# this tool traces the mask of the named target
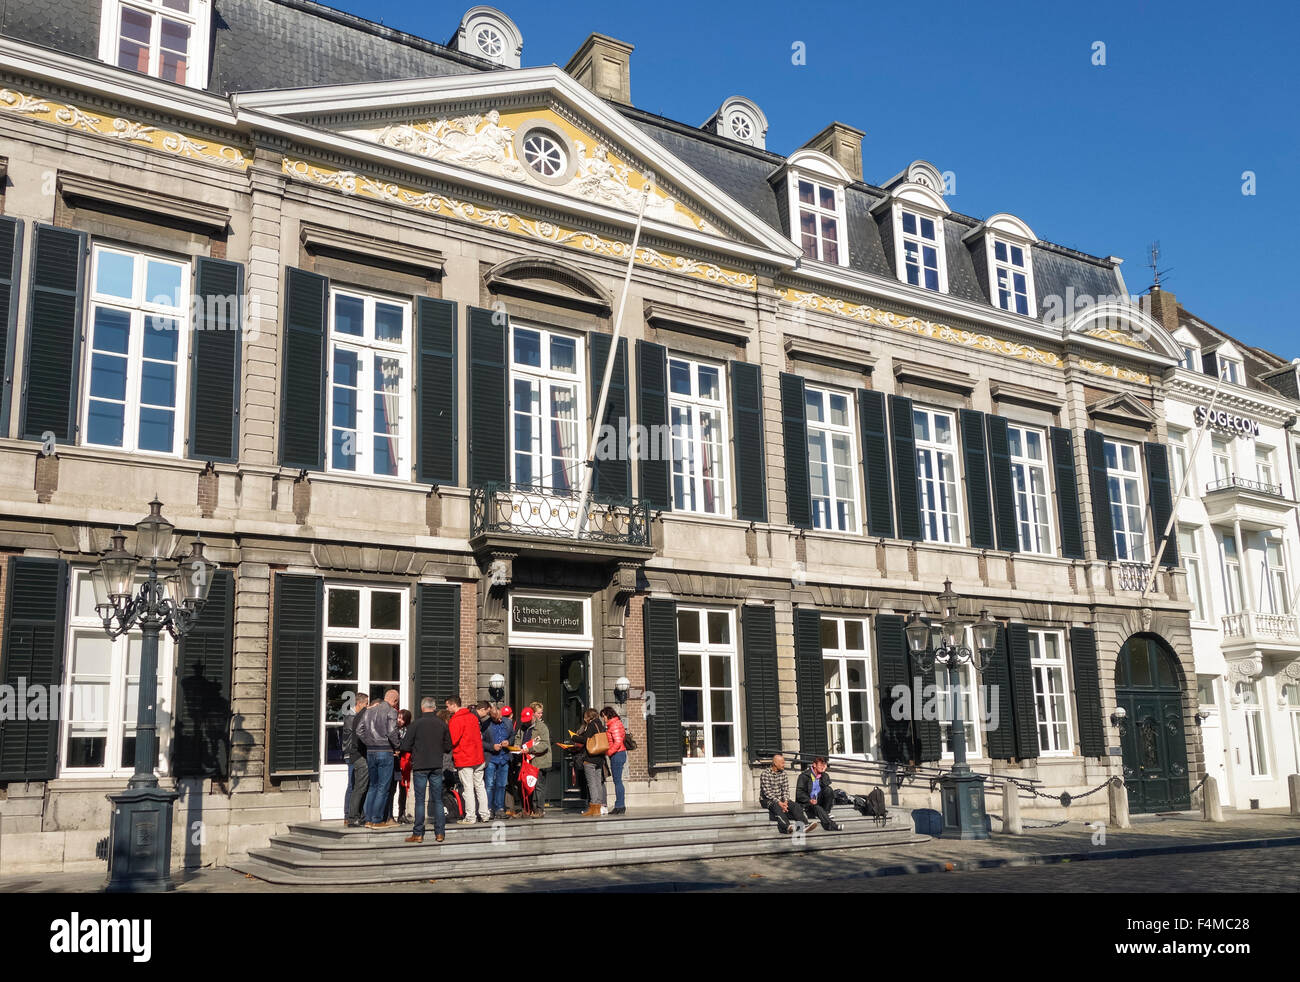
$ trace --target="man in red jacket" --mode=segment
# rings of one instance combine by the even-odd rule
[[[453,713],[449,726],[453,746],[452,753],[460,782],[466,816],[457,824],[470,825],[477,821],[489,822],[489,803],[485,783],[485,760],[483,750],[480,718],[474,710],[462,707],[458,697],[451,697],[446,700],[446,707]]]

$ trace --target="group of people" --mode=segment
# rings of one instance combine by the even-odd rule
[[[794,798],[791,799],[784,755],[775,754],[771,766],[760,776],[760,805],[768,811],[771,820],[776,821],[780,834],[791,834],[795,827],[800,827],[805,831],[815,831],[819,826],[829,831],[840,831],[842,827],[832,820],[831,813],[835,798],[835,791],[831,784],[826,757],[817,756],[810,767],[802,772],[797,781]]]
[[[512,708],[482,701],[473,707],[462,706],[459,697],[448,697],[440,710],[434,697],[422,697],[418,719],[407,709],[398,710],[399,692],[390,688],[380,701],[372,702],[364,692],[356,694],[355,713],[344,716],[340,742],[349,771],[344,820],[348,827],[380,829],[410,822],[414,826],[406,842],[422,843],[426,827],[426,800],[432,815],[436,842],[444,842],[446,819],[443,803],[444,790],[458,785],[464,817],[457,822],[463,825],[520,817],[536,818],[544,816],[545,776],[552,763],[552,740],[540,701],[522,709],[516,722]],[[605,776],[612,769],[616,794],[613,814],[625,813],[622,776],[627,757],[625,726],[613,707],[584,710],[582,728],[572,734],[588,786],[590,804],[583,817],[607,814]],[[518,810],[507,808],[506,794],[509,787]],[[407,817],[408,797],[414,791],[413,819]],[[395,794],[399,817],[392,817]],[[602,741],[588,742],[597,734],[605,734]]]

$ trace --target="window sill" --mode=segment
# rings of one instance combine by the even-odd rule
[[[346,486],[357,486],[375,489],[384,488],[395,490],[407,490],[425,495],[432,491],[433,485],[421,483],[398,476],[360,475],[347,472],[325,471],[308,471],[308,479],[310,483],[335,484]]]
[[[208,465],[205,460],[193,460],[178,456],[151,453],[146,451],[125,451],[115,448],[68,444],[56,446],[54,455],[58,457],[146,467],[161,467],[200,474]],[[0,440],[1,448],[31,452],[41,445],[36,441],[16,440]]]

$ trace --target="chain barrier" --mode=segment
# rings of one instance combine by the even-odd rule
[[[1036,825],[1022,824],[1023,830],[1041,830],[1058,828],[1070,823],[1071,820],[1066,819],[1055,823]]]
[[[1088,797],[1109,786],[1113,785],[1117,787],[1122,784],[1121,778],[1117,776],[1107,779],[1097,786],[1089,790],[1075,794],[1065,791],[1055,794],[1047,793],[1039,790],[1019,779],[1008,777],[1004,779],[1022,791],[1028,791],[1032,796],[1056,801],[1063,807],[1069,807],[1073,801],[1079,800]]]

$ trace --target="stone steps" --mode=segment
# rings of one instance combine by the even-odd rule
[[[449,826],[444,844],[435,843],[431,825],[422,844],[405,844],[410,825],[383,830],[352,830],[336,825],[294,825],[288,834],[274,837],[268,846],[231,859],[229,867],[276,884],[325,885],[395,882],[546,871],[582,870],[606,866],[781,853],[794,849],[792,837],[780,836],[763,811],[747,810],[581,819],[576,817],[510,821],[494,825]],[[906,812],[893,812],[884,826],[844,809],[834,816],[845,830],[807,832],[802,848],[816,851],[924,842],[927,837],[915,835]]]

